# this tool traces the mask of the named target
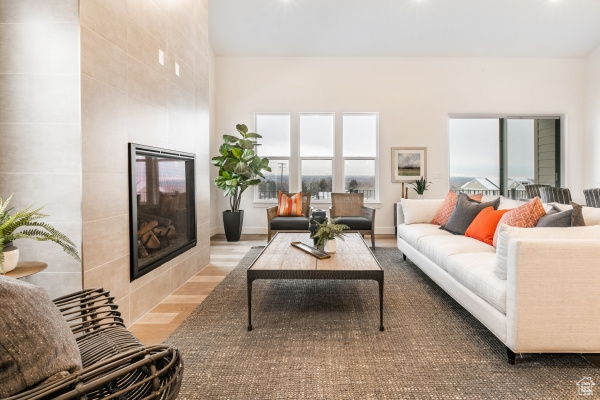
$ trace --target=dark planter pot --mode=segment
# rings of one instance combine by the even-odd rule
[[[229,210],[223,211],[223,221],[225,232],[226,238],[228,242],[236,242],[240,240],[241,235],[242,231],[243,219],[244,211],[233,212]]]

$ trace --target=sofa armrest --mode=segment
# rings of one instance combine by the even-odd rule
[[[270,221],[277,216],[277,211],[278,207],[276,206],[271,207],[267,208],[266,212],[267,212],[268,223],[270,224]]]
[[[403,224],[405,222],[404,219],[404,215],[403,211],[402,204],[401,202],[397,202],[396,204],[395,202],[396,212],[396,226]]]
[[[600,314],[596,311],[600,300],[600,239],[511,239],[508,248],[507,285],[507,346],[515,352],[565,352],[600,353]]]
[[[375,216],[375,211],[377,211],[373,208],[362,206],[361,209],[361,216],[370,220],[373,221]]]

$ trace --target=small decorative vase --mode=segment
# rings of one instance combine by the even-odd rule
[[[336,251],[336,241],[335,239],[331,239],[326,241],[324,247],[324,251],[329,254],[335,253]]]
[[[4,265],[3,263],[4,273],[12,271],[16,266],[18,262],[19,258],[19,249],[15,246],[13,246],[12,242],[7,242],[4,246],[2,251],[4,256]]]
[[[417,199],[423,199],[424,197],[424,195],[422,194],[417,194]]]

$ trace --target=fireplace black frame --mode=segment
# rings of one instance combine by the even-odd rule
[[[129,143],[129,219],[130,241],[130,282],[148,273],[181,254],[196,246],[197,242],[196,208],[195,195],[195,154],[176,151],[159,148],[133,143]],[[190,240],[172,249],[172,251],[166,254],[159,259],[141,268],[139,267],[138,258],[138,216],[137,193],[136,183],[137,181],[136,158],[139,155],[144,155],[186,161],[186,188],[187,204],[190,205],[188,212],[188,217]]]

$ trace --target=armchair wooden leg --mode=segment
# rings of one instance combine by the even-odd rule
[[[373,232],[371,232],[371,236],[372,248],[375,249],[375,236]]]

